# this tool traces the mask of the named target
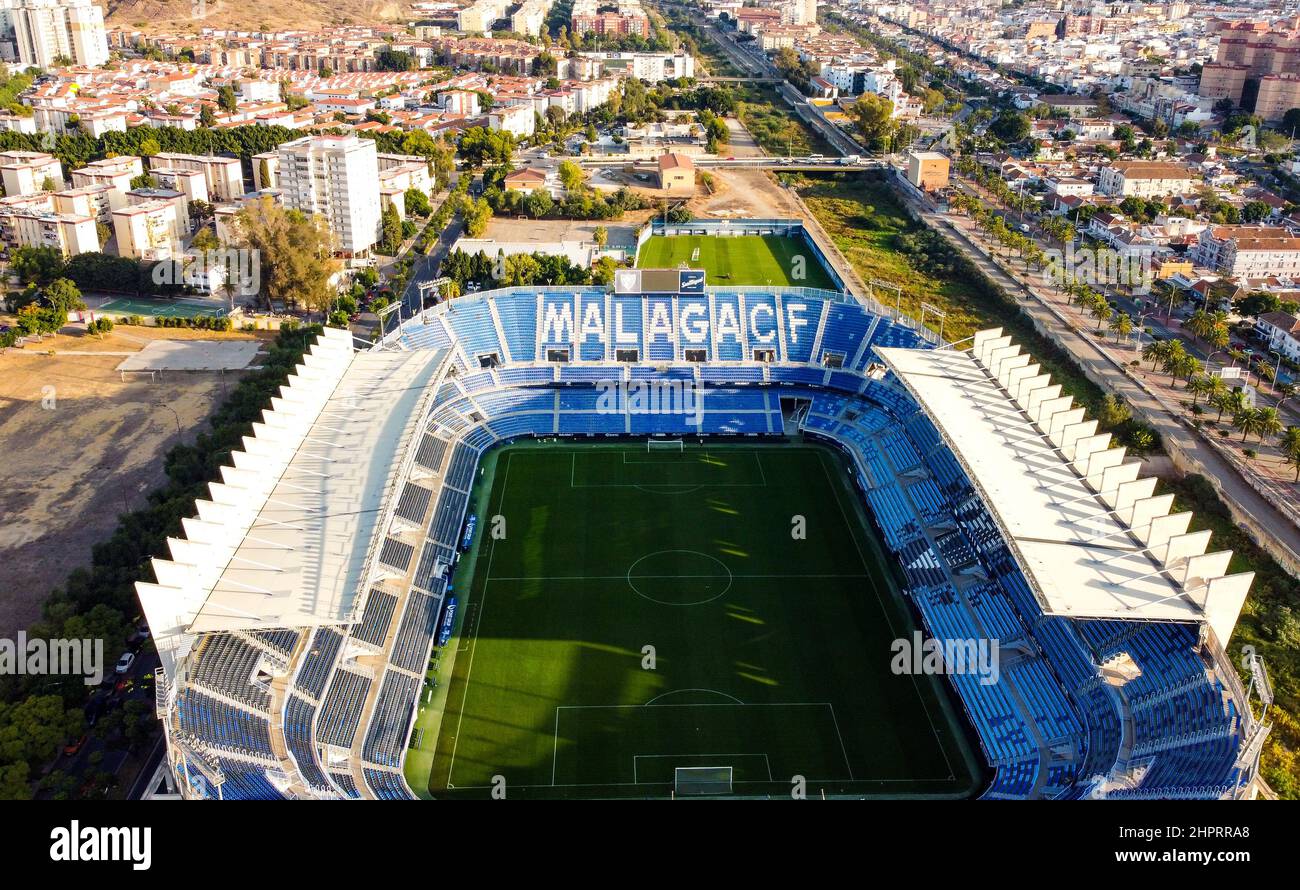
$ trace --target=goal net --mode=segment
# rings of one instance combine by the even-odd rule
[[[675,767],[675,793],[682,795],[701,795],[726,794],[732,792],[733,766],[720,766],[716,767]]]
[[[647,451],[661,451],[659,450],[684,452],[684,440],[679,438],[677,439],[652,439],[647,439]]]

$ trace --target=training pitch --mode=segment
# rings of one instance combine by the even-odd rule
[[[980,774],[940,679],[891,673],[891,641],[911,637],[913,625],[837,452],[815,445],[686,444],[679,450],[648,450],[644,442],[602,446],[562,442],[513,445],[487,455],[475,492],[479,533],[454,578],[461,616],[457,634],[438,655],[437,689],[424,694],[407,772],[411,785],[436,797],[562,797],[663,797],[690,792],[787,797],[801,775],[808,795],[969,796],[978,786]],[[691,787],[676,770],[702,767]]]
[[[788,237],[747,235],[743,236],[653,236],[642,246],[637,262],[638,268],[688,268],[705,270],[708,284],[713,287],[742,286],[802,286],[833,290],[837,288],[808,245],[800,239]]]

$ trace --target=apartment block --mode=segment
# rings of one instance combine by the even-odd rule
[[[212,201],[232,202],[236,200],[245,193],[245,189],[240,159],[220,156],[200,156],[163,152],[150,158],[150,168],[157,168],[196,171],[202,172],[206,179],[208,191]]]
[[[1194,190],[1198,180],[1189,169],[1181,165],[1167,162],[1120,161],[1100,169],[1098,177],[1098,191],[1102,194],[1114,197],[1134,196],[1146,198],[1188,194]]]
[[[20,151],[0,152],[0,175],[6,196],[28,195],[45,190],[47,185],[53,186],[50,190],[58,190],[66,187],[60,161],[52,156],[44,153]]]
[[[1199,234],[1198,241],[1188,254],[1195,263],[1232,278],[1300,277],[1300,239],[1280,227],[1236,225],[1208,227]]]
[[[379,165],[374,141],[353,136],[306,136],[279,146],[279,186],[286,206],[306,213],[319,214],[326,219],[333,237],[335,251],[349,257],[366,257],[378,240],[381,216]]]

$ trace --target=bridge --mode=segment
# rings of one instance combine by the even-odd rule
[[[697,169],[746,169],[813,172],[862,172],[888,170],[891,166],[885,158],[865,158],[850,156],[837,158],[813,155],[809,156],[780,156],[724,157],[709,155],[691,157]],[[580,165],[587,168],[616,167],[622,165],[639,163],[648,164],[656,160],[651,157],[629,157],[615,156],[593,157],[588,156],[574,159]]]

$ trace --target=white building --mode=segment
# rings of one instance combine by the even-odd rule
[[[65,186],[61,164],[58,159],[45,153],[20,151],[0,152],[0,176],[3,182],[5,196],[31,195],[44,190],[47,184],[52,185],[51,191],[62,190]]]
[[[91,67],[105,64],[110,56],[102,9],[90,0],[20,0],[19,4],[9,10],[18,58],[21,64],[43,68],[57,67],[56,60],[66,59],[75,65]]]
[[[118,254],[124,257],[155,261],[171,259],[181,253],[181,223],[177,216],[177,204],[164,200],[146,200],[114,210],[112,216]]]
[[[219,156],[201,156],[162,152],[150,158],[150,168],[196,171],[202,172],[207,180],[207,189],[212,201],[233,201],[242,196],[245,192],[241,163],[239,159]]]
[[[367,255],[378,240],[381,220],[381,212],[378,159],[374,140],[348,136],[323,135],[306,137],[279,145],[278,184],[285,206],[307,213],[321,215],[326,219],[333,236],[335,251],[351,257]]]
[[[654,83],[686,77],[692,79],[695,75],[695,58],[687,53],[657,52],[586,52],[579,54],[584,58],[596,60],[601,63],[603,73],[607,75],[629,76],[647,82]]]
[[[1279,227],[1232,225],[1208,227],[1200,232],[1198,242],[1188,253],[1194,263],[1233,278],[1265,278],[1275,276],[1295,279],[1300,277],[1300,238]]]
[[[1189,169],[1181,165],[1168,162],[1152,161],[1120,161],[1100,169],[1098,177],[1098,191],[1105,195],[1116,197],[1138,196],[1146,198],[1188,194],[1196,188],[1197,180]]]
[[[489,128],[493,130],[501,130],[512,133],[516,138],[531,136],[535,130],[535,113],[532,104],[520,104],[495,108],[488,114]]]
[[[1259,334],[1267,339],[1270,350],[1276,350],[1291,361],[1300,361],[1300,319],[1289,313],[1279,311],[1262,314],[1256,322],[1255,329]]]

